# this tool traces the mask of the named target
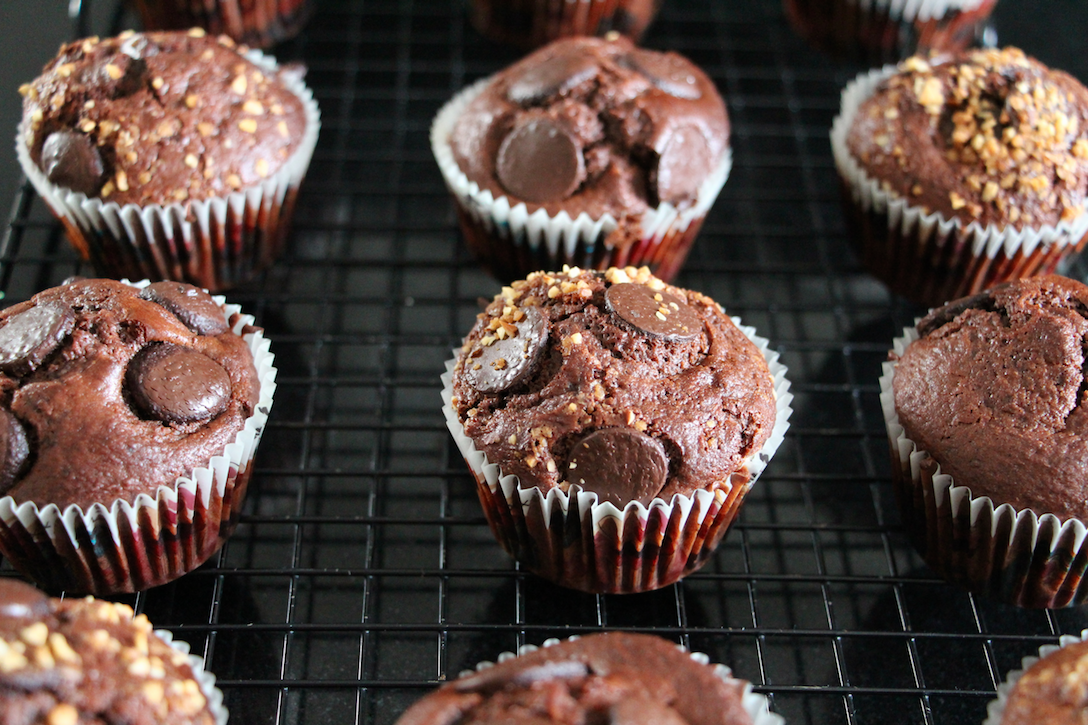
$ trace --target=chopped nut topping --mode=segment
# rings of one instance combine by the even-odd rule
[[[263,115],[265,111],[263,105],[258,101],[250,99],[243,104],[242,110],[246,113],[253,115]]]
[[[196,107],[199,101],[198,97],[194,94],[187,94],[184,100],[184,103],[186,107],[191,109]]]
[[[263,158],[259,158],[255,163],[255,171],[261,178],[267,177],[269,173],[269,163]]]
[[[251,118],[247,118],[239,121],[238,128],[244,132],[249,133],[255,133],[257,129],[257,121]]]
[[[242,182],[240,178],[235,174],[227,174],[226,181],[228,185],[235,189],[242,187]]]
[[[198,132],[205,137],[212,135],[215,131],[215,127],[212,123],[206,122],[199,122],[197,125]]]
[[[88,119],[86,119],[79,124],[79,129],[85,133],[89,134],[93,132],[97,125],[95,121]]]
[[[124,192],[129,190],[127,175],[124,170],[118,169],[115,175],[115,181],[117,190]]]
[[[75,707],[67,703],[61,703],[54,706],[49,712],[46,719],[47,725],[77,725],[79,718],[79,713]]]
[[[205,37],[206,34],[203,28],[198,27],[194,27],[188,30],[188,34],[190,37],[199,38]]]
[[[198,166],[199,162],[196,156],[192,154],[187,154],[184,158],[184,164],[190,168],[195,168]]]
[[[239,95],[245,94],[248,86],[245,75],[237,75],[231,85],[231,90],[235,93]]]

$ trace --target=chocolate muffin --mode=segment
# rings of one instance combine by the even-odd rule
[[[595,722],[624,723],[657,723],[663,725],[753,725],[755,721],[775,722],[781,719],[766,713],[766,700],[747,695],[749,684],[731,677],[727,670],[700,663],[683,649],[663,639],[649,635],[613,632],[559,642],[510,658],[447,683],[409,708],[396,725],[471,725],[477,723],[572,723]]]
[[[564,570],[554,557],[597,556],[608,549],[590,529],[587,541],[546,542],[548,523],[535,531],[508,530],[501,497],[550,499],[554,493],[591,508],[604,507],[619,521],[657,507],[664,516],[678,499],[700,498],[700,506],[722,508],[719,528],[710,533],[701,557],[709,555],[771,450],[766,447],[778,422],[781,434],[788,414],[778,367],[772,375],[764,352],[706,296],[664,284],[644,269],[590,272],[572,268],[556,274],[537,272],[503,290],[480,316],[452,368],[449,389],[451,428],[475,451],[517,482],[518,493],[500,492],[472,460],[484,506],[503,545],[532,570],[568,586],[591,589],[622,585],[609,579],[624,576],[627,564],[611,574],[600,560],[590,573]],[[649,571],[657,567],[675,577],[697,567],[694,556],[677,569],[677,560],[653,550],[640,565]],[[658,543],[666,549],[673,543],[664,539]]]
[[[1083,245],[1088,222],[1084,201],[1088,192],[1088,90],[1068,74],[1048,68],[1014,47],[1000,50],[978,50],[955,56],[907,59],[895,69],[861,77],[843,93],[843,110],[831,135],[838,165],[843,176],[852,235],[867,267],[898,293],[925,304],[939,304],[1009,279],[1053,271],[1057,264]]]
[[[245,264],[257,269],[277,251],[281,227],[291,209],[287,191],[301,180],[316,138],[316,107],[296,76],[286,76],[267,61],[254,62],[226,36],[212,37],[197,28],[188,32],[128,33],[109,39],[90,38],[65,45],[34,82],[23,86],[24,110],[18,147],[24,168],[57,214],[65,221],[76,246],[110,276],[191,281],[214,290],[241,273]],[[141,214],[160,213],[162,228],[124,215],[133,204]],[[215,208],[210,202],[229,199],[238,193],[237,208]],[[253,214],[238,216],[238,208],[256,203]],[[85,208],[84,200],[95,200],[92,211]],[[122,217],[127,224],[105,222]]]
[[[1088,285],[1053,274],[1007,283],[932,311],[896,345],[881,381],[896,483],[906,528],[930,565],[949,578],[977,591],[1025,606],[1063,606],[1088,597],[1081,584],[1081,557],[1088,555],[1076,533],[1088,520],[1088,493],[1084,473],[1088,465],[1088,416],[1085,412],[1085,351],[1088,347]]]
[[[92,599],[50,599],[37,590],[9,578],[0,578],[0,707],[5,725],[121,722],[145,725],[222,725],[228,719],[221,693],[214,688],[214,678],[202,671],[199,658],[187,656],[188,646],[178,647],[153,630],[145,615],[134,615],[130,606]]]
[[[526,49],[531,49],[563,37],[588,35],[604,36],[610,33],[618,33],[638,41],[659,11],[662,0],[616,0],[606,3],[595,0],[473,0],[468,5],[470,19],[474,27],[483,35],[495,41]]]
[[[10,510],[31,507],[43,517],[42,527],[74,506],[89,516],[125,517],[113,504],[120,502],[131,508],[165,506],[178,530],[169,533],[165,524],[135,520],[124,524],[140,535],[118,543],[140,563],[150,556],[150,567],[109,565],[97,579],[63,557],[63,549],[42,554],[36,547],[46,543],[19,535],[26,522],[6,520],[0,526],[0,549],[15,565],[41,582],[89,591],[141,587],[172,578],[197,565],[195,550],[207,559],[232,530],[246,486],[253,441],[230,454],[241,440],[252,439],[265,418],[270,401],[267,352],[259,330],[203,291],[183,283],[161,282],[139,287],[108,280],[74,280],[0,312],[0,501]],[[144,547],[152,547],[166,534],[182,539],[171,544],[187,549],[189,537],[199,538],[193,551],[183,551],[184,564],[164,562],[162,572]],[[226,452],[235,468],[222,470],[217,481],[198,473]],[[193,530],[186,529],[184,507],[211,507]],[[199,501],[189,496],[200,487]]]
[[[1041,722],[1050,725],[1079,725],[1084,722],[1084,715],[1088,707],[1088,642],[1081,641],[1056,649],[1033,664],[1022,674],[1011,689],[1004,704],[1000,725],[1034,725]]]
[[[145,30],[184,30],[197,26],[211,33],[224,35],[253,47],[266,48],[297,35],[313,12],[313,3],[309,0],[203,0],[196,2],[189,0],[127,0],[128,4],[139,13]]]
[[[636,48],[626,39],[577,38],[556,41],[457,97],[440,113],[432,132],[432,142],[446,181],[459,201],[464,238],[482,263],[503,279],[513,279],[540,269],[557,269],[565,262],[599,269],[645,263],[666,279],[676,272],[729,169],[729,124],[725,105],[710,78],[682,56]],[[532,218],[535,231],[521,228]]]

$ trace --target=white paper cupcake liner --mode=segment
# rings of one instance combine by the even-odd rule
[[[193,674],[193,678],[199,686],[208,703],[208,707],[213,715],[216,725],[226,725],[229,718],[229,712],[225,706],[222,692],[215,685],[216,679],[215,675],[205,669],[204,659],[191,653],[189,643],[179,640],[174,640],[172,632],[168,630],[154,630],[154,634],[168,644],[175,650],[186,655]]]
[[[432,150],[447,186],[455,201],[465,241],[481,263],[501,279],[517,279],[540,269],[560,269],[564,264],[589,269],[605,269],[609,267],[648,266],[658,278],[668,282],[678,272],[705,217],[726,181],[732,166],[732,151],[727,148],[719,164],[698,189],[696,202],[682,210],[666,202],[644,213],[639,223],[638,241],[625,248],[611,248],[605,240],[617,227],[618,221],[609,213],[595,220],[584,212],[572,219],[564,210],[553,216],[541,207],[530,214],[524,201],[513,205],[505,195],[497,197],[468,178],[456,163],[449,140],[455,124],[464,109],[491,82],[490,76],[460,91],[440,110],[432,124],[430,136]]]
[[[312,0],[250,0],[244,3],[239,0],[205,0],[195,3],[190,0],[128,0],[128,4],[139,12],[145,30],[183,30],[193,27],[201,27],[213,34],[225,34],[237,41],[253,47],[265,48],[294,36],[307,21],[313,9]]]
[[[783,717],[770,711],[767,698],[753,691],[751,682],[734,677],[730,668],[722,664],[712,664],[706,653],[690,652],[680,645],[676,645],[680,651],[688,653],[693,661],[712,668],[716,676],[727,683],[743,683],[742,706],[754,725],[786,725]],[[563,640],[551,638],[544,641],[540,646],[529,644],[521,646],[516,653],[504,652],[499,654],[496,661],[500,663],[536,651],[542,647],[546,648],[560,644]],[[494,662],[484,661],[477,664],[474,670],[464,670],[459,676],[464,677],[494,666]],[[567,641],[578,640],[579,636],[571,636]]]
[[[274,358],[261,329],[242,333],[255,319],[216,295],[234,333],[243,336],[253,356],[259,382],[258,404],[233,441],[205,467],[196,467],[188,477],[179,477],[173,485],[159,485],[152,494],[140,493],[133,501],[119,500],[94,504],[86,511],[74,504],[62,510],[56,504],[18,503],[10,495],[0,497],[0,551],[19,571],[35,580],[43,590],[104,595],[142,590],[174,580],[208,560],[220,547],[236,526],[252,472],[251,463],[264,430],[276,388]]]
[[[247,280],[270,265],[281,254],[297,192],[311,160],[320,129],[320,113],[311,91],[293,73],[280,76],[285,86],[301,99],[307,123],[298,147],[278,171],[264,181],[224,196],[178,203],[141,206],[131,203],[121,206],[52,184],[31,158],[22,122],[16,138],[16,153],[22,169],[53,213],[62,221],[72,245],[104,275],[117,278],[184,281],[213,291],[221,291]],[[271,74],[279,68],[274,59],[254,50],[245,57]]]
[[[554,0],[471,0],[468,5],[470,17],[473,25],[480,33],[496,41],[527,49],[539,46],[562,37],[581,35],[602,35],[614,31],[638,40],[655,17],[662,0]]]
[[[959,218],[948,219],[939,213],[930,213],[895,194],[882,189],[878,181],[869,177],[848,150],[847,137],[860,104],[872,94],[878,84],[897,70],[891,65],[859,75],[842,92],[840,115],[835,118],[830,135],[833,154],[843,184],[844,196],[855,226],[855,242],[865,267],[894,291],[917,302],[933,306],[978,292],[1003,281],[1053,272],[1059,263],[1081,249],[1088,233],[1088,210],[1069,222],[1018,230],[1012,227],[983,226],[974,221],[965,227]]]
[[[466,434],[452,405],[453,370],[458,352],[446,364],[447,372],[442,375],[443,414],[455,442],[473,474],[484,511],[493,532],[504,549],[529,570],[560,585],[591,592],[630,593],[653,590],[671,584],[703,566],[735,518],[746,495],[782,443],[792,410],[786,367],[778,362],[778,353],[768,348],[768,341],[734,317],[733,321],[760,350],[773,377],[776,400],[776,418],[772,433],[760,451],[747,461],[748,481],[740,485],[730,481],[714,491],[700,490],[690,495],[675,494],[669,502],[657,497],[648,506],[634,500],[621,509],[609,502],[599,503],[597,495],[574,484],[567,493],[556,487],[545,493],[535,487],[522,487],[516,475],[504,475],[497,464],[491,463]]]
[[[1077,518],[1062,522],[1056,515],[1016,509],[1009,504],[998,505],[987,496],[974,496],[969,487],[956,485],[951,476],[928,464],[929,455],[907,437],[895,410],[894,393],[895,362],[885,362],[880,380],[880,398],[892,457],[893,479],[906,531],[927,563],[946,580],[1005,603],[1032,608],[1059,608],[1088,601],[1088,584],[1082,580],[1088,565],[1088,527]],[[919,337],[915,328],[905,328],[903,336],[895,339],[893,351],[898,358]]]
[[[1022,659],[1020,669],[1009,671],[1005,681],[997,688],[997,698],[989,703],[987,707],[987,717],[981,725],[1001,725],[1009,695],[1016,684],[1028,669],[1041,659],[1066,646],[1088,640],[1088,629],[1082,631],[1079,637],[1071,635],[1060,635],[1058,645],[1045,645],[1040,647],[1036,656],[1027,656]]]

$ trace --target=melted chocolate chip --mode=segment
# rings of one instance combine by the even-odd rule
[[[659,201],[674,203],[695,199],[699,188],[719,161],[713,156],[705,137],[696,127],[685,126],[675,130],[664,143],[660,151],[657,167],[653,172],[651,182],[655,188]]]
[[[623,64],[647,77],[656,87],[673,96],[684,99],[693,100],[700,98],[702,94],[698,86],[691,64],[675,54],[654,52],[639,49],[635,49],[621,60]]]
[[[656,291],[645,285],[637,283],[612,284],[605,292],[606,305],[608,310],[639,331],[671,340],[691,340],[703,330],[703,323],[693,309],[682,299],[664,290]]]
[[[534,307],[525,307],[523,319],[515,323],[517,336],[495,339],[489,346],[477,341],[464,362],[464,376],[469,385],[483,393],[498,393],[512,388],[526,380],[535,369],[548,338],[549,324],[544,314]]]
[[[21,422],[8,410],[0,408],[0,495],[4,494],[16,480],[29,456],[29,445],[25,430]]]
[[[100,188],[104,172],[104,168],[101,156],[93,140],[85,134],[69,131],[58,131],[50,134],[43,144],[40,160],[40,167],[51,183],[90,196],[95,195]]]
[[[229,328],[220,307],[207,292],[195,286],[181,282],[164,281],[151,284],[140,291],[140,297],[158,304],[170,311],[193,332],[203,335],[217,335],[227,332]]]
[[[15,375],[25,375],[38,367],[60,344],[71,331],[76,320],[68,309],[42,304],[23,311],[10,317],[0,329],[0,370]]]
[[[221,365],[202,353],[170,343],[156,343],[143,348],[130,361],[126,374],[126,383],[135,408],[145,417],[169,423],[183,423],[210,419],[226,409],[231,395],[231,383],[228,374]]]
[[[33,587],[13,578],[0,578],[0,617],[19,619],[40,619],[49,613],[50,609],[48,596]]]
[[[520,670],[512,670],[508,668],[488,668],[454,681],[453,688],[459,692],[489,692],[500,689],[510,684],[520,687],[529,687],[535,682],[554,679],[565,680],[575,679],[588,676],[591,672],[585,663],[575,660],[548,661]]]
[[[566,198],[577,189],[585,178],[585,166],[580,146],[566,128],[548,118],[533,117],[520,121],[501,143],[496,160],[496,174],[503,187],[513,196],[526,201],[540,203]]]
[[[520,77],[512,81],[507,91],[507,98],[514,103],[529,104],[542,101],[550,97],[558,95],[573,88],[594,76],[598,70],[598,65],[589,55],[558,55],[543,61],[531,67]]]
[[[660,492],[666,481],[668,470],[668,461],[663,445],[656,439],[630,428],[608,428],[592,432],[576,443],[569,455],[565,472],[567,481],[597,494],[602,503],[606,501],[622,507],[632,500],[647,504]]]

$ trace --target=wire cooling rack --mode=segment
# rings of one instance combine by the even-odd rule
[[[791,34],[777,0],[668,0],[645,42],[649,47],[678,49],[710,73],[727,98],[733,123],[734,169],[677,283],[706,292],[771,340],[790,370],[796,409],[785,443],[747,500],[739,521],[706,567],[678,585],[638,596],[592,596],[560,589],[521,571],[496,545],[480,512],[471,478],[444,428],[438,392],[443,363],[498,284],[477,269],[458,240],[454,217],[427,142],[430,119],[453,92],[515,60],[518,54],[483,40],[469,26],[460,0],[323,1],[303,36],[275,50],[281,60],[303,59],[323,113],[323,133],[299,202],[289,251],[263,279],[229,294],[265,326],[277,357],[279,389],[241,525],[214,561],[172,584],[125,599],[205,656],[238,723],[393,723],[407,705],[463,669],[528,643],[610,628],[653,632],[701,651],[752,681],[789,723],[979,723],[997,685],[1022,657],[1088,624],[1082,610],[1024,611],[975,598],[937,580],[905,541],[890,488],[887,446],[878,403],[878,369],[894,336],[919,313],[862,272],[846,246],[827,134],[842,86],[858,71],[823,59]],[[11,303],[78,273],[88,274],[39,200],[25,186],[16,201],[0,256],[0,288]]]

